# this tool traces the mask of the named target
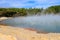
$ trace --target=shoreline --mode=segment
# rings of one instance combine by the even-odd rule
[[[38,31],[32,28],[26,28],[18,27],[10,26],[10,27],[15,28],[20,28],[25,30],[34,31],[39,34],[42,33],[42,34],[46,34],[50,33],[50,32]],[[8,26],[9,27],[9,25],[1,24],[0,25],[1,26]]]
[[[60,33],[47,33],[49,34],[37,33],[34,29],[33,31],[28,29],[20,28],[9,26],[4,25],[0,25],[0,33],[7,35],[11,35],[13,38],[13,35],[16,39],[17,40],[60,40]]]
[[[20,28],[20,27],[12,27],[12,26],[8,26],[8,25],[0,24],[0,40],[1,40],[1,37],[4,40],[6,39],[6,40],[60,40],[60,33],[48,33],[43,31],[37,31],[35,29],[31,29],[31,28]],[[5,20],[9,19],[9,18],[3,20]],[[7,39],[7,38],[9,38],[9,39]],[[6,37],[8,37],[6,38]],[[4,36],[5,35],[5,36]],[[12,37],[12,38],[11,37]],[[13,38],[13,39],[12,39]]]

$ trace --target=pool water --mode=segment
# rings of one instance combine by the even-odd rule
[[[30,28],[40,31],[53,32],[59,32],[60,34],[60,16],[58,15],[43,15],[39,16],[32,16],[20,17],[16,17],[12,19],[10,19],[0,22],[2,23],[10,26],[19,27],[26,28]]]

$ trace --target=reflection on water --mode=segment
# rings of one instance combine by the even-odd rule
[[[40,31],[41,30],[48,32],[60,32],[60,16],[56,15],[48,15],[44,16],[45,15],[41,16],[32,16],[22,17],[18,17],[11,19],[6,20],[1,23],[7,24],[13,26],[17,26],[25,28],[32,28]]]

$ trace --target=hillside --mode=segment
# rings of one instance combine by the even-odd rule
[[[24,16],[35,15],[48,14],[60,14],[60,5],[55,5],[57,6],[51,6],[45,9],[41,8],[0,8],[0,17],[3,17],[1,16],[6,17],[13,17]]]

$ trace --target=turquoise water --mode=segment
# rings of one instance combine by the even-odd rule
[[[53,32],[60,32],[60,16],[58,15],[42,15],[40,16],[32,16],[20,17],[14,17],[16,18],[6,20],[1,22],[2,23],[12,26],[25,28],[32,28],[36,30],[40,31]]]

